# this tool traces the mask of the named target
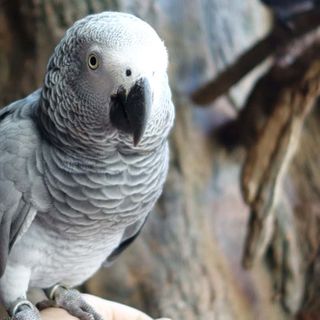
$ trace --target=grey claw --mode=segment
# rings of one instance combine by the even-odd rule
[[[54,305],[60,307],[64,309],[72,315],[82,320],[103,320],[103,318],[83,299],[79,291],[72,289],[67,289],[62,286],[60,286],[56,288],[55,287],[53,296],[54,300]],[[43,304],[46,305],[46,303]]]
[[[29,304],[20,304],[15,310],[11,319],[12,320],[41,320],[40,314],[39,312],[33,305]]]

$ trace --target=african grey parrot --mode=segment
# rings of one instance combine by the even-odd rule
[[[97,320],[102,318],[81,298],[79,292],[69,288],[82,283],[97,271],[102,264],[111,262],[138,234],[162,190],[168,169],[168,135],[174,121],[174,110],[166,72],[168,60],[165,46],[156,33],[147,23],[129,14],[113,12],[106,12],[88,16],[77,22],[70,28],[56,48],[48,64],[43,87],[26,97],[7,106],[0,111],[0,293],[1,301],[15,320],[25,320],[40,319],[38,311],[26,298],[27,288],[34,287],[45,289],[50,299],[43,306],[56,305],[64,308],[76,317]]]

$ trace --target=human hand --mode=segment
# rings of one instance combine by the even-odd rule
[[[91,295],[87,294],[83,294],[83,298],[106,320],[154,320],[142,312],[138,310],[119,303],[114,302],[110,301]],[[59,308],[49,308],[41,311],[41,318],[44,320],[57,320],[55,319],[64,320],[76,320],[76,318],[72,316],[63,309]],[[159,319],[160,320],[171,320],[166,318]]]

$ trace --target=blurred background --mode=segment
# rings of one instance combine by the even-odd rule
[[[316,107],[320,84],[319,14],[317,1],[202,0],[0,0],[0,106],[22,97],[41,86],[48,58],[67,28],[76,20],[88,14],[109,10],[130,12],[150,23],[162,37],[168,49],[170,61],[169,76],[177,113],[175,127],[171,135],[171,167],[162,197],[139,238],[110,268],[102,270],[82,287],[85,291],[141,309],[154,317],[167,316],[175,320],[227,320],[320,319],[320,153],[320,110]]]

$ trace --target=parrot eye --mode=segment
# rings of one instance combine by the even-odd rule
[[[127,69],[126,72],[126,76],[128,76],[128,77],[132,75],[132,71],[129,69]]]
[[[90,54],[88,58],[88,64],[89,68],[93,70],[97,69],[99,65],[98,60],[95,54]]]

